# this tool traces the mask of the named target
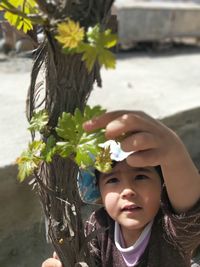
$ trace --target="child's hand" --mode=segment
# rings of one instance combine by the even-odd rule
[[[158,121],[152,118],[146,114],[142,112],[120,111],[113,112],[107,113],[84,124],[84,130],[89,131],[94,130],[98,128],[106,128],[106,137],[109,139],[121,139],[121,146],[124,151],[136,151],[126,159],[129,165],[138,167],[145,166],[149,166],[164,165],[173,156],[175,156],[174,153],[178,149],[182,149],[182,144],[180,140],[177,135],[164,125]]]
[[[54,258],[50,258],[48,259],[43,262],[41,267],[62,267],[62,265],[59,259],[58,258],[57,254],[54,252],[53,257]]]
[[[178,212],[185,212],[195,204],[200,199],[200,176],[197,169],[192,161],[190,156],[181,140],[172,130],[153,118],[142,112],[134,111],[115,111],[104,114],[85,123],[83,126],[86,131],[92,131],[101,128],[105,128],[105,134],[108,139],[121,139],[121,146],[124,151],[135,151],[126,159],[128,164],[134,167],[155,166],[160,164],[161,167],[167,190],[170,201],[174,209]]]

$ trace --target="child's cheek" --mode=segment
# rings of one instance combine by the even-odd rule
[[[109,213],[109,211],[111,212],[115,212],[117,210],[118,204],[118,194],[113,192],[108,192],[110,193],[105,193],[104,196],[102,196],[103,203],[105,208]]]

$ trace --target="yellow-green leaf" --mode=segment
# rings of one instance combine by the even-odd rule
[[[84,28],[80,27],[80,26],[79,22],[76,22],[70,19],[69,18],[67,22],[65,22],[59,23],[57,29],[58,33],[59,34],[54,37],[63,45],[63,48],[68,48],[72,49],[76,48],[83,39],[84,37]]]
[[[105,67],[106,69],[111,68],[115,68],[116,64],[116,62],[114,54],[107,49],[110,48],[116,45],[117,41],[117,36],[114,34],[112,34],[110,29],[105,30],[107,31],[102,32],[101,33],[100,28],[97,24],[96,26],[92,28],[90,27],[87,32],[87,38],[89,42],[90,43],[87,43],[81,42],[77,48],[77,52],[79,53],[83,53],[82,60],[85,61],[86,66],[89,72],[91,72],[92,68],[93,68],[96,61],[98,61],[100,65]]]
[[[17,9],[25,15],[33,14],[37,14],[38,12],[37,6],[35,1],[33,0],[10,0],[6,1],[3,1],[2,6],[4,6],[9,9],[11,7]],[[19,30],[23,30],[25,34],[26,32],[34,28],[31,21],[27,16],[23,17],[19,15],[13,13],[9,11],[6,11],[4,15],[4,17],[11,25],[15,27]],[[6,3],[7,1],[7,5]]]
[[[116,60],[114,54],[112,53],[108,50],[98,45],[99,46],[95,46],[88,44],[81,44],[81,45],[78,50],[78,51],[83,53],[82,60],[85,61],[86,66],[89,72],[91,72],[92,68],[93,68],[96,61],[98,60],[99,64],[107,69],[110,68],[115,68],[116,64]]]
[[[25,152],[24,150],[21,155],[16,161],[18,165],[18,170],[19,170],[18,174],[18,178],[21,182],[27,177],[33,174],[34,170],[37,169],[41,161],[41,160],[40,156],[42,151],[45,147],[45,143],[42,141],[32,141],[34,142],[30,143],[28,148]]]
[[[101,172],[106,173],[110,171],[111,171],[112,167],[112,161],[110,157],[111,152],[110,151],[110,147],[105,148],[101,149],[99,153],[97,155],[95,161],[95,165],[94,163],[95,168]]]
[[[116,66],[116,60],[114,54],[109,51],[110,50],[102,49],[98,56],[98,60],[100,64],[100,65],[105,66],[106,69],[111,68],[109,69],[114,69]]]
[[[104,32],[100,33],[99,38],[99,42],[101,42],[103,47],[108,48],[110,48],[116,45],[117,43],[117,36],[116,34],[112,34],[110,29],[108,29]]]
[[[7,11],[8,12],[5,12],[4,18],[13,26],[17,28],[17,30],[23,30],[24,33],[28,33],[26,32],[33,29],[33,24],[32,26],[31,20],[24,18],[20,17],[20,16],[13,14]]]
[[[82,60],[85,61],[86,66],[89,72],[91,72],[92,69],[94,65],[96,60],[97,60],[97,55],[98,51],[97,51],[96,47],[94,47],[88,44],[82,44],[80,47],[78,51],[83,53]]]

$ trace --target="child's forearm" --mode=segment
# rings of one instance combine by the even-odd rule
[[[200,198],[200,175],[198,170],[194,164],[186,148],[179,138],[175,136],[177,142],[174,142],[174,146],[170,153],[162,164],[162,170],[167,190],[170,201],[175,211],[179,213],[184,212],[191,208]]]

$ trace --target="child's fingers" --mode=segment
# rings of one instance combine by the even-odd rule
[[[151,166],[155,167],[154,166],[160,165],[160,162],[159,151],[155,149],[151,149],[149,150],[145,150],[136,152],[127,157],[126,162],[127,160],[128,165],[132,166],[133,167],[138,167]]]
[[[117,111],[113,112],[108,112],[85,123],[83,126],[86,131],[91,131],[95,130],[99,128],[106,128],[106,132],[105,134],[108,140],[109,139],[115,139],[127,133],[132,132],[146,131],[150,131],[153,129],[154,119],[153,119],[147,115],[141,112],[135,111]]]
[[[122,111],[118,111],[108,112],[98,117],[96,117],[90,120],[85,122],[83,125],[84,130],[88,131],[92,131],[100,128],[104,128],[106,127],[108,123],[117,118],[121,116],[126,113],[128,113],[131,111],[120,110]]]
[[[152,134],[147,132],[139,132],[132,134],[127,137],[121,141],[121,146],[122,150],[127,151],[125,152],[138,151],[147,150],[156,148],[158,145],[156,140],[155,135]]]
[[[150,120],[140,114],[131,112],[133,113],[126,113],[107,124],[106,128],[106,132],[105,134],[108,139],[115,139],[121,136],[133,133],[142,132],[151,132],[155,131],[155,125],[152,124],[152,120]]]
[[[62,265],[60,261],[56,259],[52,258],[48,258],[50,259],[45,260],[42,265],[41,267],[62,267]]]

